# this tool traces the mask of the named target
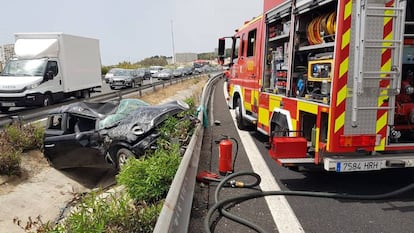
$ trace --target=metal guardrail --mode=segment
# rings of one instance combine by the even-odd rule
[[[199,124],[196,129],[192,137],[174,178],[153,232],[158,233],[166,233],[164,232],[178,233],[187,232],[190,219],[191,209],[199,160],[204,130],[203,124]],[[209,103],[210,98],[213,86],[215,85],[222,76],[222,73],[211,74],[211,75],[203,90],[199,111],[198,118],[202,123],[206,121],[207,114],[205,113],[206,107]]]
[[[133,89],[129,89],[112,92],[88,98],[89,99],[78,99],[64,102],[50,106],[39,108],[26,110],[19,112],[9,114],[8,116],[0,117],[0,127],[9,124],[15,120],[25,121],[25,122],[38,120],[45,118],[50,110],[58,108],[64,105],[86,100],[91,101],[106,101],[118,98],[122,98],[122,96],[134,93],[138,93],[141,97],[143,91],[152,88],[153,92],[158,86],[166,87],[166,85],[170,85],[181,82],[188,79],[196,78],[200,76],[206,74],[199,74],[197,75],[187,76],[180,78],[174,78],[169,80],[161,81],[159,80],[150,84],[147,84]]]

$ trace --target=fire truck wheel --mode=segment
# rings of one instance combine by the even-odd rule
[[[237,127],[241,130],[245,130],[247,127],[246,123],[242,116],[242,104],[240,99],[237,100],[237,105],[235,110],[236,116]]]

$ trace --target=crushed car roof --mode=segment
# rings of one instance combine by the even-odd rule
[[[126,113],[132,111],[141,106],[149,106],[149,104],[144,101],[137,99],[123,99],[121,100],[115,100],[107,102],[88,102],[84,101],[71,104],[63,106],[57,109],[52,110],[49,114],[70,113],[87,116],[95,118],[102,119],[111,114],[120,113]]]

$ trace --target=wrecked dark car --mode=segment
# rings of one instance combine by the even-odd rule
[[[176,116],[180,113],[189,109],[189,107],[184,101],[174,101],[158,105],[150,105],[143,101],[136,99],[122,99],[103,103],[85,102],[81,102],[68,105],[49,113],[47,123],[44,139],[44,155],[56,169],[85,167],[108,168],[119,169],[126,161],[129,157],[138,157],[144,154],[145,150],[154,148],[156,141],[160,134],[158,131],[159,126],[170,116]]]

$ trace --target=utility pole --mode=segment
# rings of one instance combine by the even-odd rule
[[[173,54],[172,59],[172,63],[175,64],[175,45],[174,40],[173,25],[173,21],[171,18],[171,28],[172,44],[172,50]]]

